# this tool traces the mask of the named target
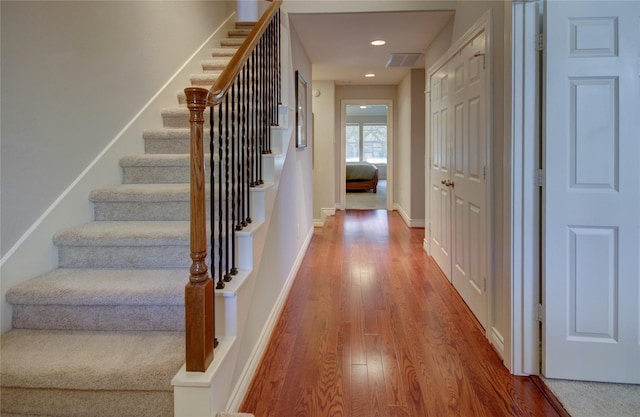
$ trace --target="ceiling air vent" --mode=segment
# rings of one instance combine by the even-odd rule
[[[386,64],[386,67],[410,67],[414,66],[417,61],[423,56],[419,53],[394,53],[390,54],[389,58]]]

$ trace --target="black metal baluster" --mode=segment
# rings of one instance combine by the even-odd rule
[[[222,105],[218,103],[218,182],[217,186],[218,190],[218,266],[218,280],[216,286],[217,289],[223,289],[225,286],[223,279],[224,278],[223,273],[223,225],[224,221],[223,214],[223,195],[222,193],[223,187],[223,112]],[[212,195],[214,192],[214,186],[212,183]],[[213,218],[211,221],[214,222]]]
[[[230,243],[231,248],[230,253],[230,267],[229,275],[237,275],[238,271],[237,267],[236,244],[236,239],[237,221],[238,217],[237,212],[236,198],[237,192],[237,168],[236,164],[237,156],[237,144],[236,101],[236,85],[234,81],[231,87],[230,93],[231,99],[231,113],[230,117],[231,133],[229,140],[231,143],[231,153],[229,162],[231,171],[230,186],[230,194],[229,200],[231,220],[229,225]]]
[[[279,9],[277,16],[277,40],[276,38],[277,45],[277,53],[278,67],[277,71],[278,71],[277,77],[278,87],[277,85],[278,93],[278,105],[282,105],[282,97],[281,90],[282,86],[281,67],[281,14]],[[279,120],[278,123],[279,125]]]
[[[225,200],[224,204],[225,208],[225,213],[224,220],[225,224],[224,228],[225,234],[225,272],[224,281],[229,282],[232,278],[230,272],[230,252],[229,248],[230,240],[230,224],[232,223],[229,206],[230,200],[229,193],[230,195],[230,176],[229,169],[230,163],[229,159],[230,153],[229,144],[230,140],[229,123],[230,125],[229,116],[229,96],[226,94],[224,101],[225,136],[224,140],[225,144],[225,158],[224,162],[225,170]]]
[[[242,219],[242,226],[245,227],[250,223],[246,220],[250,219],[250,185],[249,166],[250,156],[248,142],[249,139],[247,130],[248,120],[249,120],[247,112],[248,90],[248,61],[243,67],[241,74],[242,74],[242,92],[241,97],[243,117],[242,119],[243,155],[242,166],[243,170],[242,179],[243,206]]]
[[[264,90],[263,99],[263,117],[264,115],[263,124],[264,145],[263,154],[271,154],[270,143],[270,129],[269,127],[271,123],[269,110],[270,106],[270,90],[269,86],[270,84],[269,79],[270,73],[269,69],[270,65],[268,36],[264,36],[263,41],[264,64],[263,73],[263,86]],[[267,27],[267,35],[269,31]]]
[[[263,70],[264,61],[263,50],[263,43],[261,39],[257,47],[258,51],[257,55],[258,59],[257,66],[257,106],[256,113],[257,135],[257,151],[256,160],[257,164],[256,171],[257,179],[256,184],[259,185],[263,184],[262,175],[262,156],[264,147],[263,138],[262,118],[263,98],[264,91],[263,86],[264,77]]]
[[[215,281],[215,250],[214,252],[216,238],[215,231],[215,194],[214,190],[215,180],[215,145],[214,108],[212,105],[209,109],[209,125],[210,141],[209,145],[210,157],[210,176],[209,185],[210,191],[209,195],[210,211],[209,215],[210,219],[210,270],[211,276]],[[214,348],[218,346],[219,342],[215,335],[215,325],[214,327]]]
[[[254,187],[257,185],[257,162],[256,158],[257,136],[257,103],[256,68],[256,59],[257,54],[255,49],[253,50],[251,61],[252,59],[252,66],[251,70],[252,74],[251,84],[252,86],[252,94],[251,101],[252,105],[251,128],[251,152],[252,156],[251,177],[251,186]]]
[[[276,43],[277,30],[275,16],[272,22],[271,55],[272,64],[271,68],[272,70],[272,74],[270,80],[272,88],[272,98],[271,96],[272,109],[271,122],[272,126],[277,126],[277,103],[278,99],[277,94],[277,74]]]

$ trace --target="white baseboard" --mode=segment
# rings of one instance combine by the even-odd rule
[[[228,412],[235,412],[238,410],[251,382],[270,339],[273,330],[281,313],[285,303],[313,236],[313,228],[311,228],[308,233],[302,246],[291,269],[281,292],[272,309],[255,346],[250,355],[235,387],[231,393],[226,408]]]
[[[321,219],[313,219],[313,226],[316,227],[321,227],[325,226],[326,218],[330,216],[334,216],[336,212],[336,208],[321,208],[320,211],[321,215]]]
[[[324,225],[324,221],[325,223],[327,217],[332,216],[334,216],[336,212],[336,208],[335,207],[333,208],[321,208],[321,219],[322,225]]]
[[[393,210],[397,210],[401,217],[407,226],[411,228],[424,228],[426,223],[424,219],[411,219],[401,206],[396,203],[393,206]]]
[[[491,327],[490,335],[489,338],[490,342],[498,353],[502,360],[504,358],[504,338],[499,331],[495,327]]]
[[[427,238],[426,237],[423,241],[423,249],[427,255],[431,255],[430,250],[430,246],[429,242]]]

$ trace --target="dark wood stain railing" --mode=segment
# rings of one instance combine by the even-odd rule
[[[259,20],[210,90],[196,87],[186,88],[187,105],[190,111],[191,149],[191,264],[189,280],[185,290],[186,352],[186,371],[204,372],[213,361],[215,339],[214,322],[214,280],[217,274],[216,288],[221,289],[238,273],[238,259],[236,233],[251,223],[250,188],[263,184],[262,169],[262,155],[271,153],[271,126],[279,124],[277,118],[281,84],[280,67],[280,6],[283,0],[275,0]],[[210,134],[209,146],[211,162],[210,179],[210,229],[211,267],[207,267],[207,233],[204,146],[204,125],[206,108],[209,107]]]

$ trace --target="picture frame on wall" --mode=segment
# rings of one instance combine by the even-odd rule
[[[295,115],[296,123],[296,148],[305,148],[307,145],[307,124],[306,120],[307,110],[307,84],[300,71],[296,71],[295,98],[296,96],[296,111]]]

